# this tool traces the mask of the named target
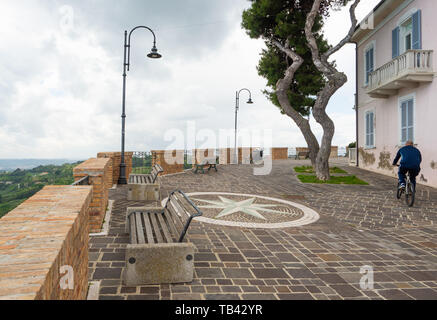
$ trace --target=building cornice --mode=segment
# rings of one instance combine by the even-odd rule
[[[385,25],[389,21],[397,15],[405,8],[415,0],[383,0],[373,9],[359,25],[356,30],[352,37],[351,41],[359,44],[357,45],[361,45],[366,41]]]

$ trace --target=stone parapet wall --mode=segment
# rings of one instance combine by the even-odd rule
[[[122,152],[100,152],[102,153],[98,153],[97,158],[109,158],[113,161],[110,165],[110,170],[112,177],[112,181],[111,186],[118,183],[118,180],[120,175],[121,153]],[[132,162],[133,152],[125,152],[126,174],[126,175],[127,180],[132,171]]]
[[[176,173],[184,172],[184,158],[185,150],[152,150],[152,166],[158,164],[162,167],[164,171],[161,175],[175,174]]]
[[[99,158],[97,159],[93,158],[86,161],[73,169],[74,180],[77,181],[86,176],[89,176],[89,184],[93,186],[92,200],[89,209],[89,217],[90,233],[96,233],[100,232],[108,203],[109,190],[112,186],[111,179],[111,170],[110,166],[112,162],[111,158]]]
[[[88,285],[88,207],[91,201],[92,193],[92,186],[86,186],[74,187],[70,186],[46,186],[42,190],[5,216],[0,221],[0,300],[86,300]],[[72,281],[65,281],[67,278]],[[61,287],[61,283],[66,285]]]

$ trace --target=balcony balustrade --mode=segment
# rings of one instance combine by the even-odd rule
[[[398,90],[404,88],[413,88],[418,86],[422,83],[428,82],[432,82],[434,77],[433,64],[433,50],[408,50],[403,54],[384,65],[373,72],[369,76],[369,82],[365,92],[374,98],[386,98],[398,94]]]

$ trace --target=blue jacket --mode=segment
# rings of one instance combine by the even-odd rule
[[[420,151],[416,148],[412,146],[405,146],[399,150],[394,160],[393,165],[395,165],[398,163],[399,159],[401,159],[400,166],[407,169],[420,169],[420,166],[422,161],[422,157]]]

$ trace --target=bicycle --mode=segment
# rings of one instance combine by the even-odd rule
[[[406,175],[406,184],[405,188],[400,188],[400,183],[398,183],[397,194],[397,199],[400,200],[403,194],[404,193],[405,193],[405,197],[406,203],[409,207],[413,207],[415,200],[415,195],[416,191],[414,186],[412,182],[411,181],[409,172],[407,172]],[[399,167],[399,165],[396,166]]]

